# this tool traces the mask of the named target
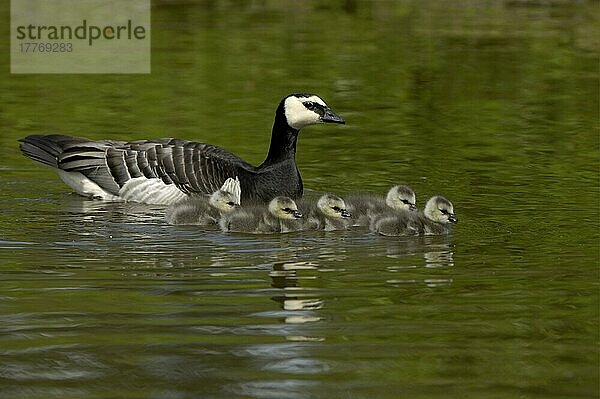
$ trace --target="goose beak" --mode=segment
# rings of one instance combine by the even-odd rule
[[[342,209],[341,212],[341,216],[345,218],[347,218],[351,217],[351,213],[347,210],[346,209]]]
[[[303,214],[299,211],[294,211],[293,214],[294,218],[298,219],[303,217]]]
[[[449,214],[448,217],[448,221],[451,223],[458,223],[458,218],[453,214]]]
[[[328,123],[332,123],[345,124],[345,120],[335,113],[329,108],[325,108],[325,112],[321,118],[321,122]]]

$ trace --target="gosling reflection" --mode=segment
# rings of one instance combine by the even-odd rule
[[[450,245],[441,245],[435,250],[430,251],[424,253],[425,266],[429,268],[435,268],[454,267],[454,262],[453,258],[454,252]]]
[[[273,265],[273,269],[269,274],[272,280],[271,286],[283,290],[282,295],[277,295],[270,298],[279,304],[282,310],[286,311],[284,323],[289,324],[300,324],[319,321],[321,318],[313,312],[320,309],[324,306],[322,300],[298,285],[298,280],[305,279],[314,279],[314,276],[309,276],[301,277],[296,274],[300,270],[316,270],[316,266],[308,262],[296,262],[292,263],[278,262]],[[316,339],[313,337],[307,337],[295,336],[287,338],[312,340]],[[290,314],[286,312],[291,312],[294,314]]]
[[[395,287],[420,286],[425,285],[431,288],[450,285],[454,282],[449,272],[440,270],[455,267],[454,255],[455,251],[454,245],[448,236],[432,236],[416,239],[412,237],[402,240],[390,242],[385,251],[386,256],[391,262],[387,267],[391,277],[385,282]],[[440,269],[439,273],[426,272],[425,269]]]

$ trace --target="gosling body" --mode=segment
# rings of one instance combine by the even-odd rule
[[[297,205],[291,198],[283,196],[279,196],[270,201],[268,205],[256,204],[245,206],[221,217],[219,224],[222,231],[227,232],[236,232],[262,234],[271,233],[284,233],[302,230],[302,224],[300,221],[302,214],[298,209]]]
[[[354,226],[369,226],[374,218],[389,213],[390,210],[408,211],[412,211],[416,209],[416,199],[414,191],[406,185],[397,185],[390,188],[385,198],[379,195],[368,193],[359,193],[350,195],[345,199],[349,211],[352,215],[352,221]]]
[[[346,208],[346,205],[343,199],[332,194],[325,194],[316,200],[314,199],[304,199],[300,201],[300,208],[306,215],[303,225],[303,230],[322,230],[329,231],[346,229],[352,225],[351,214]]]
[[[373,220],[371,224],[371,230],[385,236],[427,235],[442,235],[451,233],[451,225],[457,223],[458,220],[454,213],[452,202],[441,196],[434,196],[429,199],[423,211],[413,212],[404,212],[389,213],[380,215]]]
[[[240,190],[240,182],[236,176],[236,179],[228,178],[220,188],[209,196],[205,195],[190,197],[169,206],[166,210],[166,219],[169,224],[178,225],[217,225],[222,215],[232,212],[235,208],[240,206],[241,191]]]

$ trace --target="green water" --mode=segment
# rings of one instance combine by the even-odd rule
[[[457,2],[269,1],[156,1],[152,10],[152,75],[9,75],[8,42],[0,42],[0,292],[0,396],[8,398],[432,398],[591,398],[599,395],[599,72],[600,27],[597,2],[466,1]],[[299,91],[316,92],[348,122],[345,126],[312,126],[301,131],[297,161],[308,190],[344,193],[361,190],[384,193],[391,184],[408,183],[416,192],[419,205],[438,192],[451,199],[460,222],[450,237],[384,238],[361,231],[254,236],[164,225],[162,207],[94,202],[73,195],[52,170],[19,155],[16,139],[33,133],[62,133],[93,138],[136,139],[174,136],[222,145],[256,165],[264,159],[276,104],[284,95]],[[0,16],[8,25],[9,7],[0,5]]]

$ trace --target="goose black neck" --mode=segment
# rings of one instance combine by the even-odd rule
[[[277,110],[273,127],[269,151],[267,157],[261,166],[271,165],[286,160],[295,158],[297,138],[299,131],[289,126],[285,117],[284,111],[281,105]]]

